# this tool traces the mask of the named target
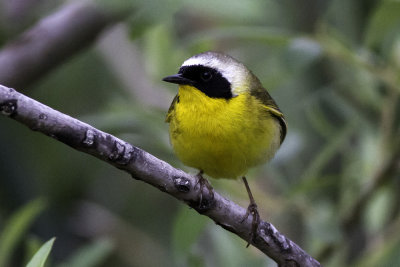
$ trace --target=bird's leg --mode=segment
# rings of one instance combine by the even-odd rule
[[[202,176],[203,172],[201,169],[198,174],[196,176],[198,179],[196,186],[197,186],[198,183],[200,187],[200,195],[199,208],[203,208],[208,206],[207,204],[203,205],[203,191],[204,187],[206,187],[211,197],[211,200],[215,199],[214,198],[214,193],[213,189],[207,179],[206,179]]]
[[[248,207],[245,215],[241,222],[243,222],[247,219],[250,214],[252,215],[252,227],[250,235],[251,235],[251,242],[254,242],[256,237],[257,231],[260,221],[260,217],[258,212],[257,205],[252,194],[246,178],[243,175],[242,179],[245,185],[250,201],[250,203]],[[250,246],[250,242],[249,242],[246,247]]]

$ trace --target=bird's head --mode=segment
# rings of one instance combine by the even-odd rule
[[[230,99],[246,91],[250,90],[249,87],[254,79],[258,80],[244,65],[233,58],[225,54],[214,52],[203,52],[205,53],[198,54],[184,61],[177,74],[165,77],[163,80],[164,81],[181,85],[189,85],[196,88],[211,98],[221,98]]]

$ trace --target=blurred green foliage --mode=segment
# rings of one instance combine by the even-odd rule
[[[2,229],[0,237],[0,266],[6,266],[9,262],[13,251],[17,245],[20,240],[23,239],[23,236],[34,220],[38,215],[45,207],[45,205],[42,199],[38,199],[32,201],[24,207],[10,217],[9,220]]]
[[[41,248],[37,251],[33,257],[28,263],[26,266],[29,267],[41,267],[45,266],[45,263],[53,245],[55,240],[55,238],[52,238],[41,246]]]
[[[87,50],[76,55],[28,88],[17,88],[37,100],[113,134],[184,170],[192,171],[181,164],[173,154],[168,141],[168,126],[164,122],[165,113],[178,88],[161,82],[161,78],[176,72],[183,61],[194,54],[207,50],[223,51],[245,63],[261,80],[284,112],[289,126],[287,138],[272,162],[251,171],[248,177],[262,216],[315,257],[325,266],[398,266],[400,237],[399,173],[400,145],[399,71],[400,63],[400,2],[392,0],[307,0],[291,1],[256,0],[240,1],[215,0],[195,1],[171,0],[166,2],[133,0],[99,1],[99,5],[118,10],[132,7],[134,11],[124,24],[111,29]],[[168,196],[89,156],[73,150],[54,140],[36,133],[5,117],[0,118],[0,266],[17,266],[25,264],[44,241],[56,236],[57,240],[49,256],[53,266],[274,266],[273,262],[254,248],[245,249],[246,243]],[[0,38],[2,45],[43,17],[55,11],[62,3],[55,1],[6,1],[1,3]],[[226,196],[246,206],[247,196],[242,183],[223,180],[211,180],[212,185]],[[19,2],[31,8],[19,9],[12,5]],[[34,198],[45,198],[47,206]]]

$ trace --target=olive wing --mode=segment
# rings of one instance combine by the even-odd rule
[[[287,130],[287,124],[284,117],[283,113],[280,110],[276,103],[264,87],[263,88],[259,82],[254,86],[252,86],[253,90],[251,91],[251,95],[261,101],[267,112],[268,112],[276,119],[277,119],[281,127],[281,134],[280,143],[282,144],[286,136]]]

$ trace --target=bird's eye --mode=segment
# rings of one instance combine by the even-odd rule
[[[212,77],[212,73],[209,71],[205,71],[201,73],[201,79],[206,82],[210,81]]]

